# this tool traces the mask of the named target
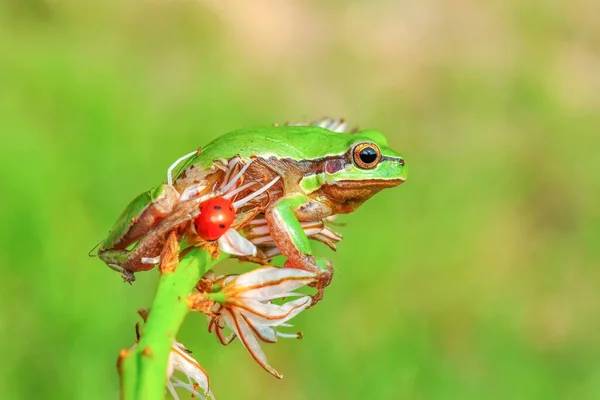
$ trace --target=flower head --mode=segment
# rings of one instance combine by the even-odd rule
[[[287,334],[279,332],[278,328],[292,326],[286,323],[311,305],[311,297],[293,291],[316,280],[316,274],[304,270],[267,266],[239,275],[228,275],[217,278],[213,283],[213,293],[199,293],[192,296],[190,303],[194,309],[202,308],[209,316],[209,330],[225,345],[238,337],[256,362],[268,372],[278,378],[282,377],[268,362],[259,342],[275,343],[278,337],[286,337],[301,338],[301,334]],[[297,299],[276,305],[272,300],[296,296]],[[232,332],[226,336],[224,328],[229,328]],[[202,307],[193,306],[203,303]]]
[[[200,399],[210,398],[215,399],[209,388],[209,380],[208,375],[195,359],[191,357],[188,350],[180,343],[175,341],[172,347],[168,362],[167,373],[167,387],[174,398],[179,399],[175,390],[176,386],[184,388]],[[173,375],[177,371],[183,373],[187,379],[187,383]]]
[[[206,372],[194,358],[190,356],[190,352],[179,342],[173,341],[168,361],[166,374],[167,380],[166,386],[175,400],[180,400],[175,388],[180,387],[185,389],[190,392],[193,396],[203,400],[209,398],[214,400],[214,397],[209,388],[209,378]],[[120,364],[123,358],[132,350],[138,346],[139,337],[139,323],[136,326],[137,342],[128,350],[123,350],[119,359]],[[179,372],[186,376],[187,382],[184,381],[173,375],[175,372]],[[146,319],[147,313],[145,310],[140,312],[143,318]]]

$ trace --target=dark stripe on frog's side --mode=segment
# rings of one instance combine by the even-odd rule
[[[258,158],[257,161],[262,163],[269,169],[271,169],[286,180],[287,186],[291,184],[295,186],[300,187],[302,180],[306,178],[325,176],[325,169],[328,161],[334,161],[338,160],[342,163],[337,171],[342,169],[349,164],[353,164],[352,159],[352,151],[351,149],[341,154],[330,155],[311,160],[295,160],[288,158],[278,158],[274,157],[264,158]],[[389,161],[397,161],[404,166],[404,160],[400,158],[386,156],[382,156],[380,162]],[[388,179],[382,178],[377,180],[385,181]],[[358,179],[359,183],[365,179]],[[391,185],[394,186],[398,183]],[[348,181],[352,181],[350,178]],[[323,184],[327,184],[325,181]]]

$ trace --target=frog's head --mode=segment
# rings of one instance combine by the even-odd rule
[[[365,130],[353,135],[345,134],[336,134],[344,137],[344,148],[339,148],[339,155],[332,155],[322,160],[319,183],[316,194],[324,200],[327,200],[336,213],[347,213],[351,212],[376,193],[383,189],[400,185],[406,180],[406,168],[404,158],[399,154],[388,147],[386,137],[377,130]]]

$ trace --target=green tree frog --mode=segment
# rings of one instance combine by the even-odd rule
[[[237,130],[221,136],[198,151],[183,157],[171,167],[174,171],[168,181],[134,199],[127,207],[99,249],[99,256],[111,267],[122,272],[127,279],[132,280],[133,272],[151,269],[153,265],[146,260],[160,256],[170,232],[176,229],[178,242],[198,245],[190,223],[200,203],[207,198],[222,195],[217,189],[231,172],[217,166],[230,164],[233,159],[245,167],[239,182],[248,186],[235,195],[244,197],[269,184],[262,194],[237,210],[239,220],[235,228],[241,230],[253,221],[262,220],[271,240],[263,249],[274,246],[287,258],[285,267],[299,268],[317,273],[319,278],[314,303],[322,297],[323,290],[330,282],[334,271],[329,260],[313,255],[306,226],[311,223],[320,223],[333,215],[351,213],[364,202],[382,189],[399,185],[406,180],[406,162],[400,154],[389,148],[385,136],[377,130],[364,130],[353,133],[345,133],[346,124],[342,121],[326,118],[310,124],[283,125]],[[268,252],[261,252],[254,260],[267,262]]]

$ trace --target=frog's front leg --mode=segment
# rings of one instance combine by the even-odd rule
[[[314,286],[318,291],[313,298],[313,305],[323,298],[324,288],[330,284],[333,274],[333,267],[331,262],[325,258],[313,256],[310,242],[299,221],[319,220],[330,214],[331,210],[324,204],[315,201],[303,194],[290,194],[283,197],[268,207],[265,213],[270,232],[276,244],[280,250],[288,259],[285,263],[285,267],[297,268],[313,272],[318,275],[318,279]]]

